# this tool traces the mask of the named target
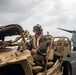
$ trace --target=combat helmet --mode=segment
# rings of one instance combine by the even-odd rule
[[[43,29],[41,25],[40,24],[36,24],[33,28],[33,33],[35,30],[40,31],[41,34],[43,30]]]

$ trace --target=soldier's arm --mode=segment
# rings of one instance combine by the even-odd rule
[[[42,42],[40,44],[37,49],[38,51],[38,53],[46,53],[48,46],[47,39],[44,37]]]

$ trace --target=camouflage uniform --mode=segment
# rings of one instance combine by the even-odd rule
[[[45,57],[44,55],[43,57],[43,53],[46,53],[48,46],[46,37],[42,35],[42,36],[39,41],[39,46],[37,46],[36,50],[37,48],[37,53],[33,55],[34,61],[36,65],[42,65]],[[31,51],[33,49],[35,49],[33,42],[33,40],[32,38],[30,42],[26,43],[26,49],[30,50]]]

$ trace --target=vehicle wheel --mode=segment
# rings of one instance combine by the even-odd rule
[[[74,46],[73,51],[76,51],[76,47],[75,48]]]
[[[72,75],[72,67],[70,62],[68,61],[63,61],[62,66],[64,67],[63,71],[63,75]]]

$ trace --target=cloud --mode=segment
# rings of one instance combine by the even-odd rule
[[[0,5],[1,3],[0,8],[1,12],[7,12],[20,13],[25,13],[38,4],[40,1],[36,0],[37,1],[30,0],[26,1],[28,0],[5,0],[7,1],[3,0],[0,0]],[[2,9],[2,10],[1,11],[1,9]]]
[[[59,27],[72,30],[75,29],[76,29],[76,25],[75,27],[76,21],[76,11],[75,9],[76,5],[76,1],[74,0],[0,0],[0,25],[2,25],[14,23],[20,24],[23,28],[29,30],[31,34],[32,32],[33,34],[32,29],[32,27],[36,24],[38,23],[41,24],[44,29],[44,33],[46,33],[48,31],[51,33],[49,34],[56,35],[63,35],[63,34],[67,36],[69,36],[71,35],[62,31],[61,32],[56,28]]]
[[[33,14],[32,8],[34,8],[36,6],[38,6],[36,5],[40,3],[40,1],[36,0],[37,1],[27,0],[29,1],[23,0],[5,0],[7,1],[3,0],[2,1],[0,0],[0,5],[1,3],[0,8],[0,20],[1,18],[0,22],[1,24],[12,23],[18,23],[25,19],[28,19],[26,18]],[[30,12],[31,12],[31,13],[30,14]]]

